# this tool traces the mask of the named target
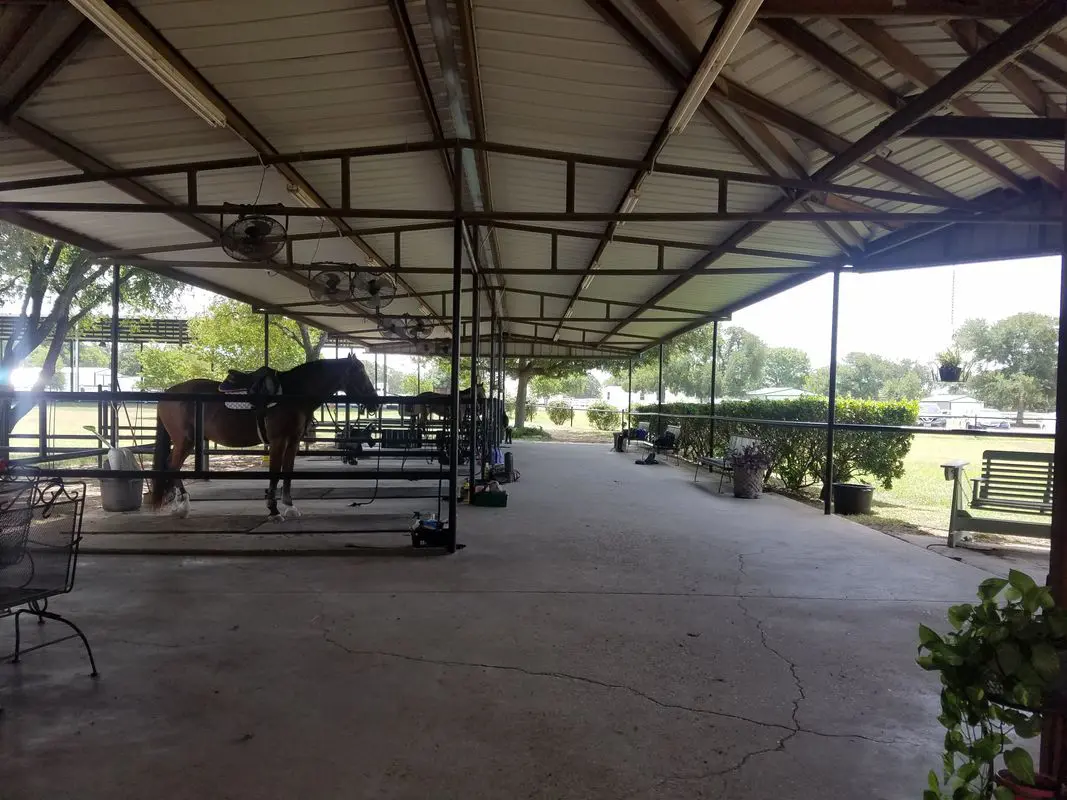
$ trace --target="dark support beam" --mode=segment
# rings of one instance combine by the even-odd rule
[[[841,23],[844,29],[880,56],[892,67],[923,87],[940,87],[940,91],[929,95],[937,104],[930,104],[923,113],[911,119],[902,112],[895,115],[899,129],[894,132],[900,134],[924,116],[947,104],[963,114],[971,116],[989,116],[984,107],[963,93],[970,85],[990,72],[995,72],[1020,51],[1029,46],[1062,20],[1065,12],[1063,0],[1046,0],[1037,9],[1000,37],[974,53],[964,64],[944,77],[881,27],[869,20],[848,20]],[[1002,143],[1002,147],[1058,188],[1063,180],[1063,172],[1027,143],[1023,142]],[[915,110],[920,112],[924,106],[918,105]],[[971,64],[969,71],[962,68]]]
[[[464,228],[461,220],[454,221],[452,262],[453,274],[452,283],[450,369],[451,422],[449,432],[448,449],[449,455],[448,552],[456,551],[456,536],[458,525],[458,510],[457,503],[460,447],[459,430],[461,408],[459,383],[461,362],[462,318],[462,294],[463,274],[462,263],[464,248]],[[459,211],[463,205],[462,150],[458,146],[453,153],[453,209]],[[472,288],[477,291],[476,283]]]
[[[927,18],[931,19],[964,18],[1011,19],[1021,17],[1033,11],[1039,4],[1037,0],[765,0],[757,17],[762,18],[834,17],[843,18]]]
[[[113,6],[115,11],[164,58],[166,62],[225,113],[228,127],[234,130],[243,140],[261,156],[276,155],[279,151],[193,66],[191,62],[164,37],[141,13],[129,0],[115,0]],[[324,208],[330,208],[328,204],[309,181],[290,163],[276,164],[277,171],[289,182],[302,190],[317,204]],[[367,258],[382,265],[387,261],[343,219],[335,219],[333,224],[340,234],[351,241]],[[433,317],[437,317],[436,312],[419,297],[417,301],[424,310]],[[403,279],[399,277],[398,285],[411,289]]]
[[[941,115],[926,118],[904,133],[902,138],[940,138],[1004,140],[1056,141],[1062,138],[1063,120],[1045,117],[983,117]]]
[[[872,101],[892,111],[900,110],[906,102],[903,98],[869,74],[836,49],[798,23],[791,20],[778,19],[762,21],[760,28],[794,50],[808,58]],[[1005,186],[1021,190],[1026,181],[993,156],[971,143],[954,142],[948,145],[960,155],[992,176]]]
[[[981,78],[1048,33],[1062,22],[1067,10],[1067,0],[1044,0],[1035,11],[1004,32],[1001,37],[949,72],[923,93],[909,100],[903,108],[893,114],[824,165],[812,177],[817,180],[831,180],[903,133],[930,114],[940,109]],[[675,279],[649,297],[646,304],[657,303],[674,293],[691,278],[720,257],[720,253],[713,250],[689,267],[692,274]],[[764,227],[762,223],[746,223],[724,241],[729,246],[735,246]],[[783,200],[769,207],[776,212],[786,210],[796,202],[807,199],[802,193],[793,201]],[[791,278],[772,288],[776,292],[803,282],[806,278]],[[601,340],[606,341],[624,325],[618,325]]]
[[[119,392],[119,334],[121,286],[121,267],[118,263],[112,266],[111,295],[110,348],[110,387],[112,392]],[[118,403],[111,403],[110,408],[110,428],[109,433],[111,448],[119,447],[119,407]]]
[[[1061,233],[1060,319],[1058,337],[1056,404],[1056,420],[1053,462],[1062,466],[1054,470],[1053,483],[1053,503],[1051,520],[1049,570],[1047,582],[1059,607],[1067,606],[1067,468],[1063,468],[1067,463],[1067,187],[1064,187],[1062,205],[1064,218]],[[1062,714],[1048,714],[1041,738],[1041,771],[1056,778],[1058,783],[1067,778],[1067,721]],[[1065,135],[1065,155],[1067,155],[1067,135]]]
[[[705,105],[723,103],[730,105],[773,126],[813,143],[832,154],[844,153],[852,143],[788,109],[754,93],[725,76],[720,76],[705,100]],[[683,88],[688,77],[667,57],[609,0],[585,0],[590,5],[649,61],[666,80],[679,89]],[[872,155],[862,163],[865,168],[900,185],[924,195],[952,198],[951,194],[932,183],[877,155]],[[694,64],[699,57],[697,49],[687,34],[682,38],[672,37],[671,44],[681,52],[688,64]]]
[[[15,117],[19,112],[51,78],[55,76],[84,43],[95,28],[88,20],[83,19],[49,56],[39,68],[20,86],[0,112],[0,119],[7,121]]]
[[[996,74],[1000,82],[1038,117],[1049,117],[1064,118],[1064,111],[1038,85],[1023,68],[1012,62],[1007,62],[998,69]],[[941,28],[960,45],[965,52],[972,56],[982,47],[983,41],[978,32],[978,25],[972,20],[957,20],[940,24]]]

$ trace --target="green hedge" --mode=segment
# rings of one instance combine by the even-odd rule
[[[546,407],[547,413],[552,423],[558,426],[565,424],[572,416],[572,411],[569,403],[563,400],[551,400]]]
[[[615,431],[619,429],[620,425],[620,413],[616,408],[606,401],[602,400],[598,400],[588,406],[587,413],[587,417],[590,423],[599,430],[604,431]]]
[[[716,421],[714,454],[723,455],[731,435],[751,436],[758,439],[774,455],[770,473],[776,474],[787,488],[794,490],[821,483],[825,463],[826,433],[824,428],[787,427],[761,424],[759,420],[813,422],[825,422],[828,406],[827,397],[806,397],[793,400],[722,401],[715,404],[715,416],[747,419],[753,422]],[[904,474],[903,460],[911,448],[912,433],[837,431],[835,435],[835,480],[845,482],[861,477],[872,480],[887,488]],[[653,429],[659,430],[670,424],[680,424],[681,432],[677,446],[682,455],[693,460],[709,454],[709,419],[692,418],[711,414],[709,404],[673,403],[663,405],[664,416],[658,424],[651,417]],[[839,399],[837,403],[837,422],[842,423],[902,426],[917,424],[919,405],[915,402],[891,402]],[[654,404],[637,407],[636,412],[655,412],[658,408]]]

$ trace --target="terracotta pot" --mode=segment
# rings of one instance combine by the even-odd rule
[[[997,784],[1008,788],[1014,793],[1016,800],[1054,800],[1058,795],[1058,787],[1055,780],[1049,776],[1037,773],[1035,786],[1028,786],[1018,783],[1007,769],[1001,769],[994,778]]]

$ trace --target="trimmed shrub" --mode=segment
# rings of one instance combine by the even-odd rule
[[[599,400],[589,405],[587,412],[587,416],[591,424],[600,431],[618,430],[621,424],[619,411],[605,400]]]
[[[549,418],[555,425],[560,426],[570,420],[572,412],[568,402],[561,400],[552,400],[546,404],[546,410]]]
[[[737,435],[757,438],[774,457],[770,472],[777,475],[789,490],[798,490],[821,482],[825,463],[826,431],[821,427],[774,425],[767,422],[826,422],[827,397],[804,397],[793,400],[766,400],[724,401],[716,403],[715,412],[718,419],[715,426],[715,453],[724,453],[730,437]],[[837,430],[835,434],[834,468],[836,481],[845,482],[861,477],[868,478],[886,488],[903,475],[903,460],[911,448],[911,433]],[[679,423],[682,429],[676,449],[684,456],[693,460],[710,454],[709,404],[675,403],[663,405],[664,416],[656,427]],[[838,423],[900,426],[915,425],[918,419],[918,404],[912,401],[898,402],[839,399],[836,405]],[[641,412],[656,412],[655,404],[635,409]]]

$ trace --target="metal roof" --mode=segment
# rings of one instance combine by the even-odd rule
[[[416,343],[382,336],[382,321],[353,303],[327,307],[310,299],[308,283],[323,261],[393,274],[398,292],[385,317],[429,317],[436,329],[418,351],[437,352],[449,341],[457,228],[462,259],[461,334],[470,340],[474,283],[480,299],[479,339],[490,335],[492,316],[509,336],[509,353],[550,357],[626,356],[832,269],[865,270],[1057,252],[1063,142],[981,137],[976,133],[935,140],[908,133],[930,115],[999,119],[1064,118],[1067,93],[1066,0],[741,0],[727,5],[747,20],[732,40],[719,3],[708,0],[169,0],[0,0],[0,217],[320,327],[385,351],[413,351]],[[253,206],[287,223],[287,245],[270,263],[234,263],[218,245],[220,227],[234,218],[235,206]],[[84,10],[114,8],[126,33],[153,50],[176,80],[219,110],[227,124],[214,128],[130,54],[130,43]],[[723,66],[709,89],[700,83],[719,59]],[[687,125],[677,125],[687,106],[695,110]]]

